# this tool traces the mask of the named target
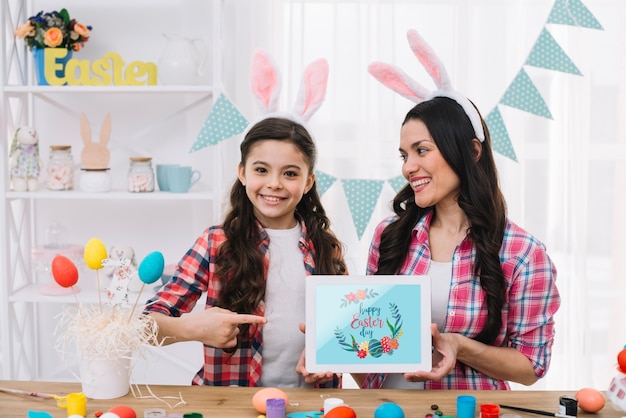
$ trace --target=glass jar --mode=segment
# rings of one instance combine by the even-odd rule
[[[154,192],[154,174],[152,166],[152,158],[140,157],[130,157],[130,166],[128,174],[128,192]]]
[[[73,189],[73,179],[74,163],[71,151],[71,146],[67,145],[52,145],[50,148],[49,162],[47,168],[47,179],[46,183],[49,190],[69,190]]]

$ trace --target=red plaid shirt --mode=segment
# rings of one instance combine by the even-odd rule
[[[508,221],[500,254],[501,265],[507,283],[505,304],[502,311],[503,326],[493,346],[515,347],[530,360],[538,377],[543,377],[549,366],[554,336],[554,316],[560,305],[560,297],[555,283],[556,269],[546,252],[544,245],[518,226]],[[442,332],[461,334],[471,338],[477,335],[486,322],[487,310],[484,302],[485,295],[478,278],[473,275],[473,265],[475,258],[475,247],[467,237],[455,250],[452,260],[452,278],[445,324]],[[497,380],[457,363],[456,367],[442,381],[425,381],[425,389],[477,390],[509,389],[508,382]],[[406,259],[398,274],[413,275],[427,275],[430,262],[430,251],[428,241],[429,230],[432,212],[418,222],[412,232],[413,236]],[[367,272],[372,275],[377,269],[381,233],[396,217],[389,217],[378,225],[370,249]],[[379,388],[384,384],[385,374],[369,374],[363,385],[364,388]]]
[[[221,285],[214,275],[215,269],[215,261],[219,248],[226,240],[223,228],[219,226],[214,226],[205,230],[178,264],[176,271],[172,279],[147,302],[144,313],[157,312],[176,317],[191,311],[202,294],[206,292],[206,309],[213,307],[220,293]],[[233,354],[225,353],[220,349],[204,345],[204,365],[193,378],[192,384],[197,385],[228,386],[256,386],[261,376],[262,368],[262,325],[250,327],[251,333],[249,341],[244,342],[240,341],[237,351]],[[313,258],[314,248],[312,241],[308,238],[305,225],[301,222],[301,234],[299,246],[304,256],[304,263],[307,276],[315,273]],[[259,250],[264,254],[264,269],[267,274],[269,263],[269,238],[266,231],[259,224],[262,240]],[[261,302],[254,314],[264,315],[264,303]],[[340,376],[335,376],[332,386],[337,388],[340,384]]]

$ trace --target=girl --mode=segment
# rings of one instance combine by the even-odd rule
[[[209,227],[179,263],[174,277],[147,303],[146,310],[156,321],[165,344],[192,340],[204,342],[205,364],[192,381],[198,385],[301,387],[325,383],[330,379],[336,388],[340,379],[330,373],[306,375],[296,374],[296,368],[304,348],[304,335],[298,327],[304,320],[305,304],[304,293],[306,276],[313,274],[346,274],[342,246],[330,229],[330,224],[316,189],[314,169],[316,160],[316,147],[309,133],[302,124],[286,116],[264,118],[249,129],[240,147],[241,155],[237,178],[230,191],[230,208],[222,225]],[[203,292],[207,292],[206,311],[189,313]]]

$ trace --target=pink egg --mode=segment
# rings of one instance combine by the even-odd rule
[[[594,413],[600,411],[604,407],[605,403],[605,399],[603,394],[599,391],[595,389],[589,388],[583,388],[578,391],[575,396],[578,402],[578,407],[584,411],[590,413]]]
[[[261,389],[255,393],[252,399],[252,404],[257,411],[262,414],[266,414],[266,403],[267,399],[278,398],[284,399],[286,404],[288,404],[288,397],[286,393],[280,389],[276,388],[268,388],[270,387]]]

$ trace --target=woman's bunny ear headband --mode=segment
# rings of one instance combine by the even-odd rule
[[[448,75],[443,64],[431,48],[415,30],[409,30],[407,36],[411,49],[434,81],[437,87],[437,91],[430,91],[413,79],[400,69],[392,65],[378,62],[371,63],[368,68],[369,72],[384,85],[415,103],[419,103],[437,97],[447,97],[454,100],[462,107],[472,123],[476,136],[481,142],[485,141],[485,136],[479,113],[470,101],[463,95],[453,89]]]
[[[306,123],[323,103],[326,93],[329,70],[327,61],[323,59],[316,60],[307,66],[302,77],[299,91],[292,112],[278,112],[278,103],[282,87],[282,79],[277,66],[271,57],[264,50],[258,49],[254,53],[252,61],[250,85],[260,111],[261,115],[258,119],[249,124],[242,134],[244,138],[250,128],[261,120],[273,117],[278,117],[290,119],[306,127]]]

